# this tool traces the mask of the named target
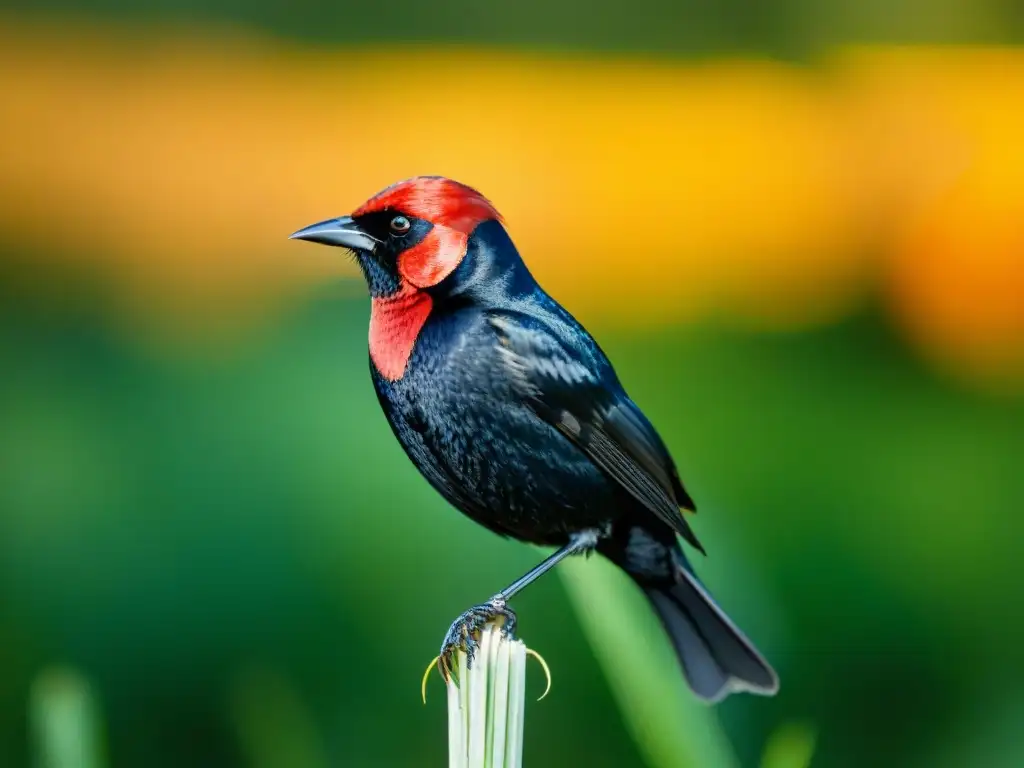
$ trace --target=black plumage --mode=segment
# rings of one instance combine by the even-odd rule
[[[582,326],[535,282],[499,220],[486,218],[466,226],[465,248],[441,280],[418,288],[430,301],[400,376],[385,375],[371,357],[371,372],[379,402],[398,440],[429,483],[461,512],[498,534],[575,553],[593,548],[627,572],[646,594],[673,641],[691,688],[703,699],[716,700],[735,689],[770,694],[778,688],[776,674],[709,596],[690,568],[676,536],[704,552],[682,511],[696,509],[661,438],[621,385],[605,354]],[[388,302],[404,283],[402,255],[423,242],[425,228],[447,226],[442,213],[420,215],[413,189],[404,208],[395,205],[393,192],[381,209],[346,220],[346,231],[358,230],[377,243],[370,248],[354,247],[371,286],[391,286],[389,294],[375,295],[375,311],[388,311]],[[454,623],[443,652],[468,639],[484,620],[502,614],[515,621],[505,601],[532,579],[532,574]],[[396,215],[410,220],[415,243],[387,229]],[[451,194],[469,194],[464,187],[455,186]],[[308,239],[351,245],[319,236]]]

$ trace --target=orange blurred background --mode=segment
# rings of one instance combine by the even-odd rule
[[[722,315],[755,327],[802,328],[847,314],[876,292],[908,340],[945,370],[978,383],[1004,385],[1024,377],[1024,53],[1012,48],[874,46],[837,49],[809,68],[741,57],[686,64],[651,56],[544,55],[457,47],[423,50],[371,46],[340,51],[310,48],[232,30],[40,23],[7,16],[0,24],[0,82],[5,140],[0,146],[0,226],[18,241],[77,267],[98,268],[149,331],[210,334],[210,324],[241,326],[305,285],[351,266],[329,254],[280,259],[281,239],[311,217],[342,214],[391,181],[421,173],[439,173],[479,185],[496,202],[535,272],[572,306],[617,323],[643,325]]]

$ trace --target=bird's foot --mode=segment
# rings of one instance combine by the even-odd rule
[[[465,650],[467,657],[467,668],[472,666],[475,654],[479,646],[480,633],[487,624],[500,620],[500,628],[503,636],[514,639],[517,620],[516,614],[508,607],[505,598],[496,596],[486,603],[471,608],[453,622],[444,639],[439,656],[438,665],[442,674],[446,681],[451,679],[459,650]]]

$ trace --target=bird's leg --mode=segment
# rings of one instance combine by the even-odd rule
[[[461,615],[451,626],[444,639],[439,657],[439,666],[445,678],[450,679],[457,651],[462,648],[467,652],[467,665],[471,667],[478,644],[477,636],[486,624],[500,618],[502,622],[501,631],[506,637],[514,637],[517,623],[517,616],[507,605],[507,601],[567,557],[592,550],[598,542],[599,534],[598,530],[586,530],[572,535],[568,544],[554,553],[524,575],[495,595],[486,603],[475,606]]]
[[[587,530],[572,535],[568,544],[548,557],[534,568],[493,597],[491,602],[498,601],[505,602],[529,585],[568,556],[585,552],[594,548],[597,544],[599,536],[597,530]]]

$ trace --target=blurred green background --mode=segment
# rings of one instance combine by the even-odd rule
[[[597,335],[631,394],[661,431],[702,511],[694,523],[710,555],[697,566],[722,603],[778,668],[783,686],[777,699],[733,697],[710,713],[677,704],[686,698],[637,597],[597,593],[581,625],[593,563],[574,564],[571,582],[547,577],[517,600],[522,636],[554,669],[552,695],[528,706],[527,766],[748,766],[798,763],[814,733],[814,766],[1024,766],[1024,613],[1020,587],[1024,500],[1024,165],[1019,144],[1024,98],[1024,13],[1009,3],[940,0],[909,3],[595,2],[390,4],[45,0],[6,4],[0,15],[4,140],[0,168],[0,766],[445,766],[443,692],[436,678],[424,708],[416,686],[449,621],[529,568],[541,553],[478,529],[443,503],[404,457],[379,412],[366,369],[367,298],[345,259],[284,240],[299,225],[348,210],[392,180],[428,171],[472,182],[497,203],[535,272]],[[636,628],[617,679],[601,636],[602,619]],[[608,222],[635,227],[645,246],[630,255],[608,237]],[[646,730],[633,696],[670,713]],[[893,44],[849,54],[846,44]],[[660,670],[658,686],[633,669]]]

